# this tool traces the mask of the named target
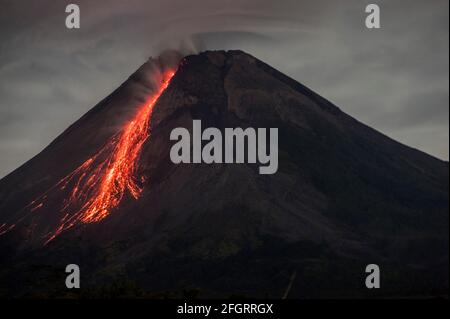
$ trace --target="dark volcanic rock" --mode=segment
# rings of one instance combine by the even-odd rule
[[[84,289],[79,294],[87,296],[179,296],[199,291],[200,296],[228,296],[233,294],[281,297],[293,272],[297,274],[290,297],[397,296],[448,294],[448,163],[398,143],[348,116],[331,103],[297,82],[251,56],[239,51],[218,51],[189,56],[184,59],[170,85],[160,98],[153,113],[151,138],[146,141],[139,159],[138,172],[147,178],[140,200],[128,198],[105,220],[68,231],[43,248],[37,244],[43,234],[25,227],[0,238],[2,262],[0,281],[5,283],[0,292],[6,294],[58,297],[65,294],[63,268],[70,263],[77,263],[82,267]],[[124,123],[151,90],[146,64],[123,85],[67,130],[40,154],[0,182],[0,224],[20,216],[20,208],[84,161]],[[279,131],[279,171],[273,175],[259,175],[255,164],[173,164],[169,159],[171,129],[181,126],[191,128],[192,119],[201,119],[203,127],[277,127]],[[381,266],[383,290],[373,292],[364,288],[365,265],[375,263]],[[56,214],[51,207],[24,225],[45,224]]]

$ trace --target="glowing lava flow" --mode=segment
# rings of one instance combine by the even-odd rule
[[[30,213],[37,211],[43,207],[48,194],[55,189],[65,192],[69,190],[69,196],[65,201],[60,212],[63,216],[56,230],[49,233],[45,236],[45,245],[64,231],[78,224],[96,222],[100,221],[109,215],[112,209],[118,206],[127,192],[136,200],[143,190],[135,180],[136,163],[143,144],[150,135],[150,125],[153,108],[160,96],[167,87],[175,72],[169,71],[163,74],[163,80],[159,89],[145,106],[140,108],[132,120],[118,133],[109,140],[97,153],[87,160],[40,197],[26,207]],[[4,223],[0,228],[0,235],[12,229],[15,225],[8,227]]]
[[[148,105],[140,110],[132,121],[128,123],[118,138],[113,140],[111,143],[115,144],[114,149],[110,156],[95,170],[93,175],[86,180],[86,175],[82,175],[72,193],[71,200],[78,200],[90,190],[81,188],[80,187],[81,182],[85,181],[84,188],[91,188],[96,185],[96,191],[94,195],[88,199],[81,209],[79,216],[81,221],[85,223],[100,221],[108,215],[111,209],[116,207],[121,201],[127,189],[133,197],[137,199],[142,190],[135,182],[133,174],[135,170],[136,160],[143,144],[149,136],[149,128],[153,107],[161,94],[166,88],[173,73],[169,73],[160,90],[152,98]],[[95,159],[90,159],[81,166],[83,171],[87,171],[90,166],[95,162]],[[96,178],[99,174],[98,170],[102,171],[100,179]]]

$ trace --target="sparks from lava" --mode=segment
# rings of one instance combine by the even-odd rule
[[[148,103],[139,109],[133,119],[126,124],[122,130],[115,135],[94,155],[88,159],[43,195],[29,204],[26,208],[32,213],[45,206],[44,202],[49,192],[57,187],[61,191],[70,190],[69,196],[65,201],[60,212],[63,216],[55,231],[48,233],[45,238],[44,246],[66,230],[76,225],[101,221],[109,215],[114,208],[118,206],[127,193],[137,200],[141,194],[142,189],[135,177],[137,160],[143,144],[150,136],[150,126],[152,113],[154,106],[161,95],[168,86],[176,71],[168,71],[163,74],[161,85],[158,90],[151,97]],[[15,225],[8,226],[4,223],[0,228],[0,235],[12,229]]]

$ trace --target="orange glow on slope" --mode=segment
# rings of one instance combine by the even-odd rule
[[[128,123],[118,138],[112,141],[114,148],[111,154],[94,172],[81,187],[81,183],[85,179],[86,175],[82,174],[75,187],[71,196],[71,200],[77,200],[89,191],[87,188],[96,187],[94,195],[87,200],[79,212],[79,218],[83,223],[96,222],[102,220],[108,215],[111,209],[117,206],[121,201],[127,189],[136,200],[143,190],[137,185],[133,175],[135,168],[136,160],[140,152],[142,146],[149,136],[149,127],[153,108],[160,95],[167,87],[170,79],[173,75],[173,72],[166,74],[166,78],[158,92],[153,96],[147,106],[141,109],[136,115],[132,121]],[[90,159],[82,165],[82,171],[86,171],[95,161],[95,159]],[[100,175],[100,179],[95,177]]]
[[[163,74],[161,85],[158,90],[151,97],[148,103],[139,110],[131,121],[126,124],[122,130],[115,135],[94,155],[83,163],[71,173],[65,177],[45,193],[25,207],[29,214],[35,214],[43,207],[49,193],[54,190],[69,192],[60,212],[63,216],[55,231],[50,232],[44,237],[45,245],[64,231],[76,225],[101,221],[109,215],[112,209],[116,208],[127,194],[137,200],[141,194],[142,189],[135,177],[137,160],[143,145],[150,135],[150,126],[152,113],[154,106],[161,95],[168,86],[176,71],[168,71]],[[0,236],[14,228],[17,224],[0,224]],[[27,216],[23,216],[18,222],[22,221]]]
[[[47,238],[46,244],[64,231],[79,223],[88,223],[100,221],[109,215],[112,209],[118,206],[127,192],[134,198],[138,199],[143,189],[136,182],[135,177],[136,161],[140,153],[142,146],[150,135],[149,130],[153,108],[160,96],[167,87],[175,72],[170,70],[163,75],[163,81],[158,91],[153,95],[148,103],[138,111],[134,118],[96,154],[87,160],[69,175],[59,182],[57,186],[62,190],[73,186],[70,196],[61,211],[64,215],[57,230]],[[42,207],[41,203],[35,206],[32,211]],[[78,208],[73,214],[73,208]]]

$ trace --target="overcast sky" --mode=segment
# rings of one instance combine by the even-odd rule
[[[0,177],[4,176],[38,153],[74,121],[110,93],[149,57],[169,48],[189,51],[211,49],[242,49],[306,85],[334,103],[347,113],[399,141],[445,160],[449,157],[449,32],[448,0],[345,1],[257,0],[242,1],[232,0],[170,0],[48,1],[0,0]],[[65,5],[75,3],[81,7],[81,29],[68,31],[65,26]],[[365,5],[376,2],[381,8],[381,29],[365,29]]]

